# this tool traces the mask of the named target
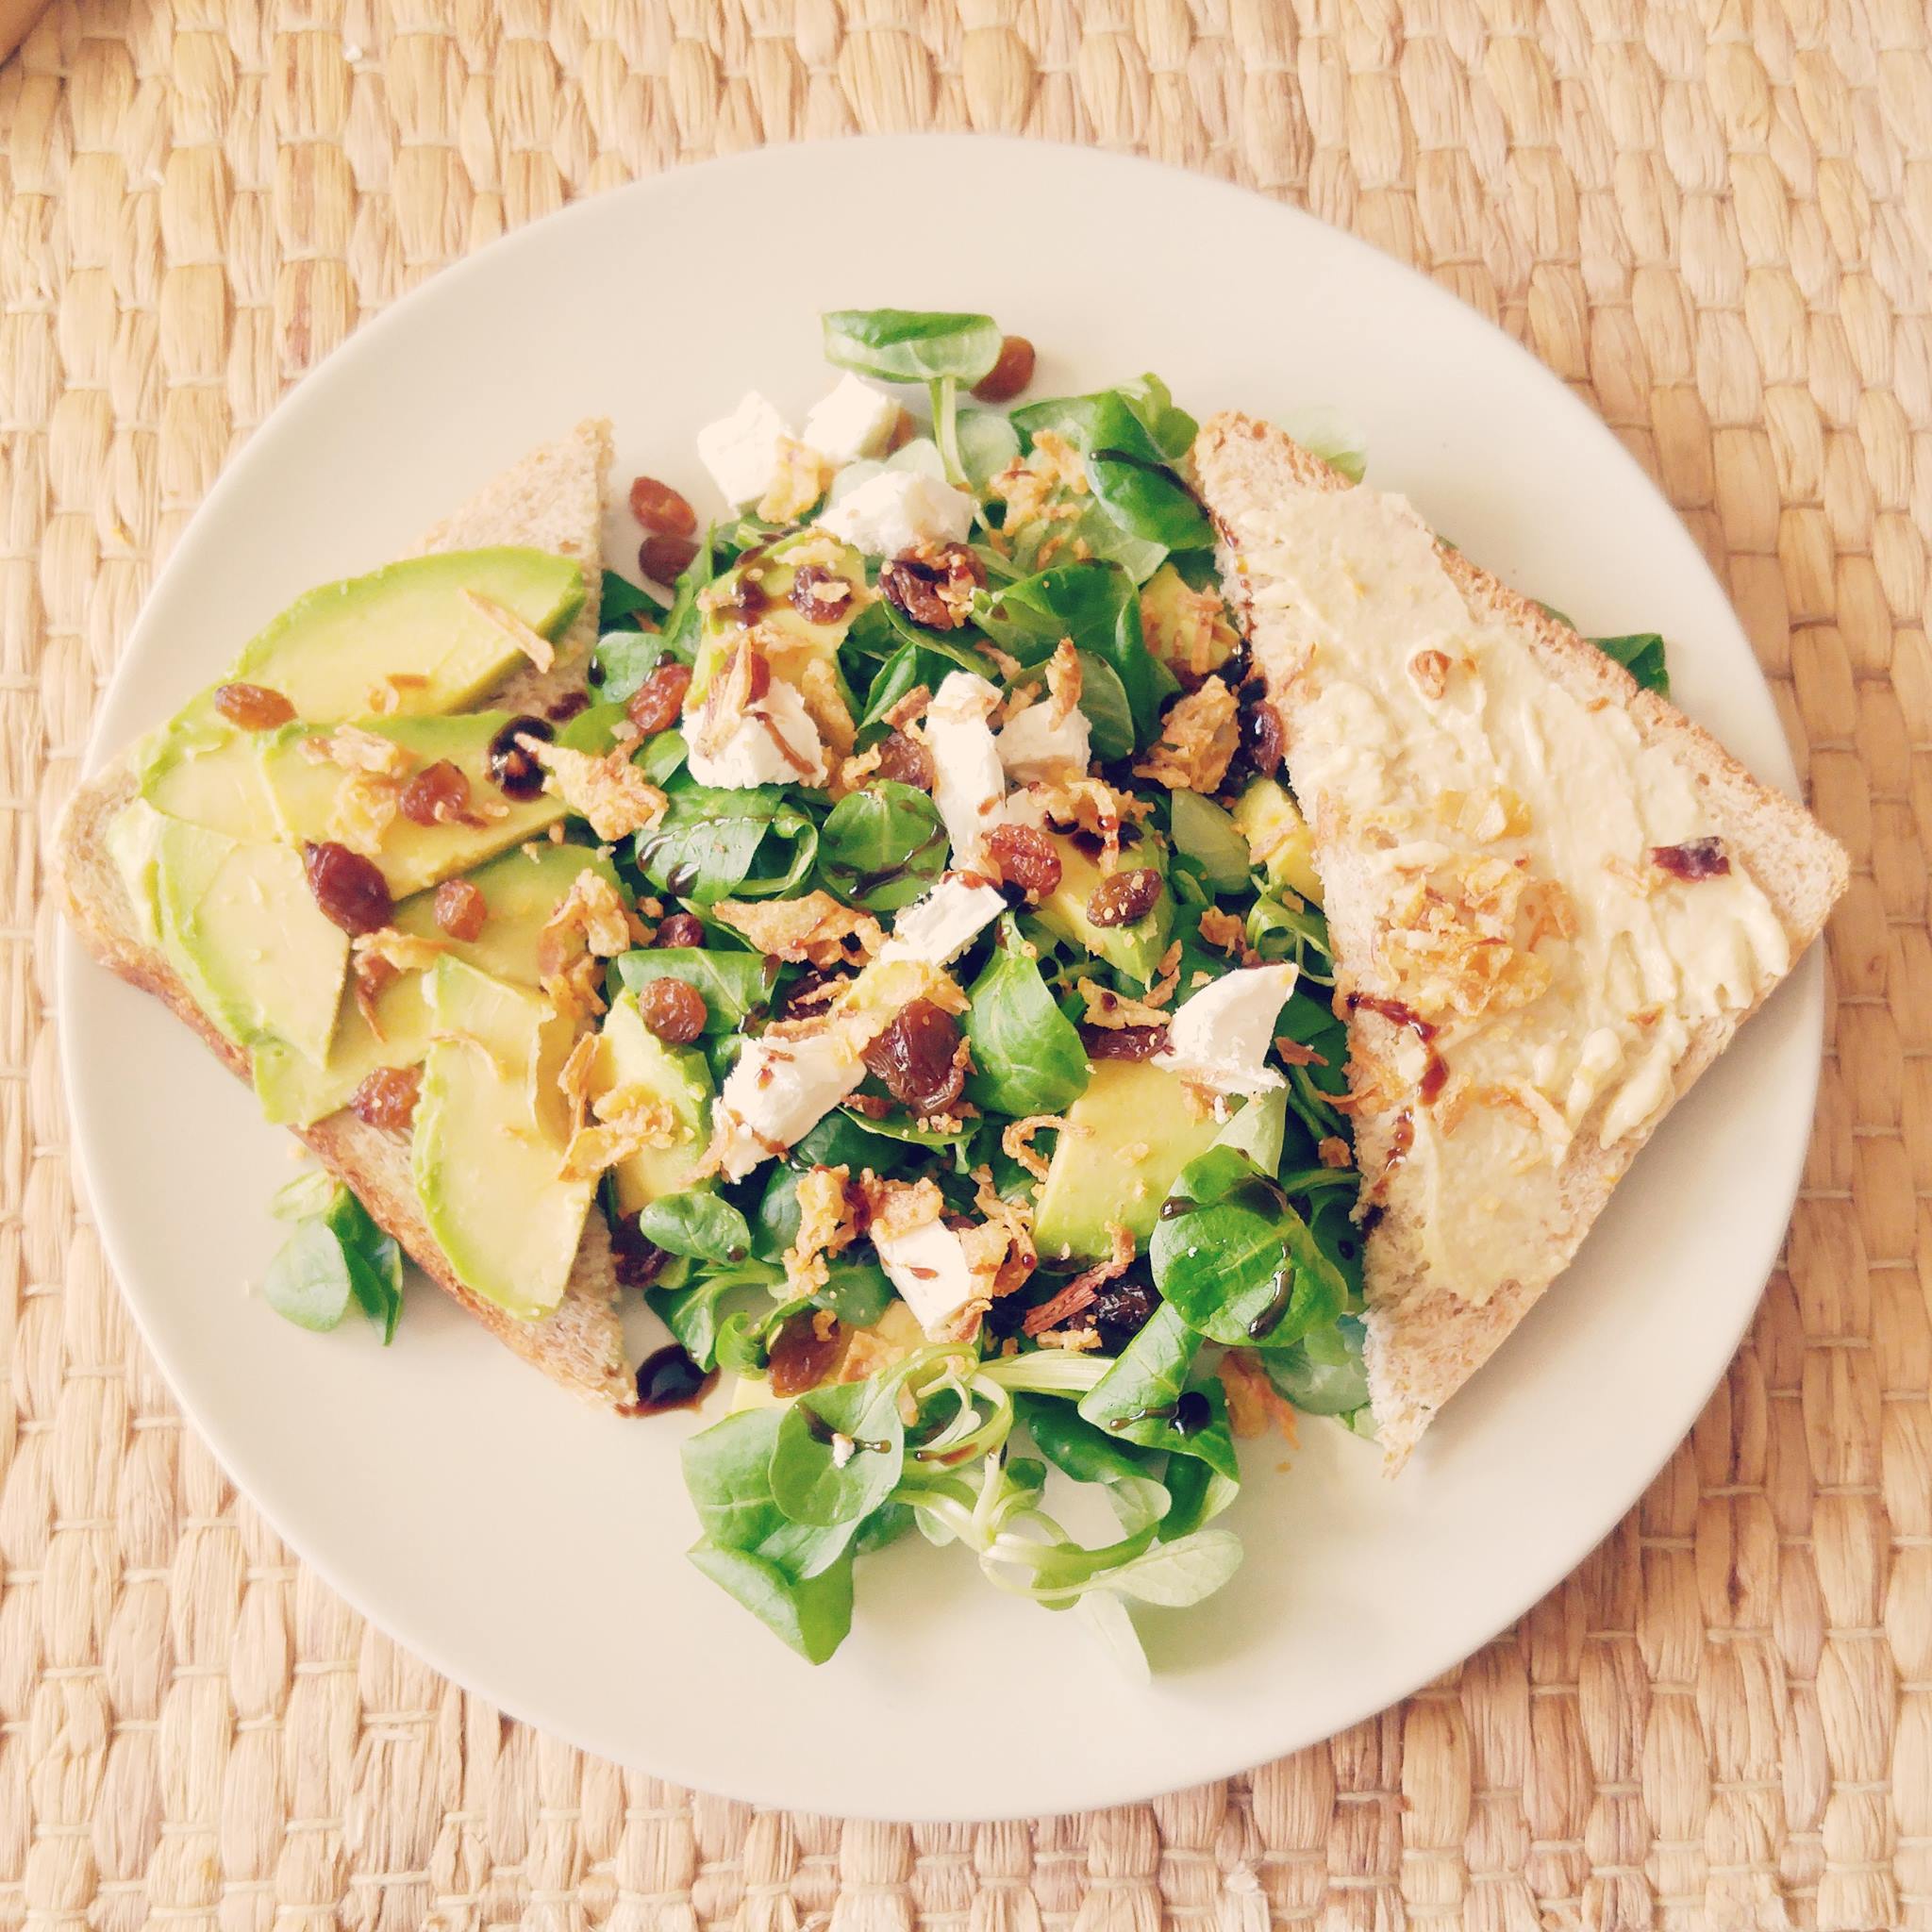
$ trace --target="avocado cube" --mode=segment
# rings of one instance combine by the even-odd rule
[[[1271,884],[1291,891],[1318,907],[1322,903],[1323,888],[1314,865],[1312,834],[1288,790],[1272,777],[1257,777],[1246,787],[1231,814],[1248,841],[1253,862],[1263,869]]]
[[[1239,637],[1217,592],[1193,590],[1172,562],[1166,562],[1141,587],[1140,603],[1143,636],[1149,651],[1190,684],[1219,669],[1238,646]]]
[[[617,996],[605,1019],[591,1071],[592,1100],[624,1089],[635,1089],[670,1108],[678,1134],[671,1146],[645,1148],[619,1162],[612,1171],[619,1210],[634,1214],[654,1199],[687,1188],[708,1142],[712,1082],[705,1056],[695,1049],[669,1046],[644,1025],[633,991]]]
[[[687,706],[699,704],[711,679],[744,635],[744,622],[756,620],[761,644],[773,675],[800,690],[806,667],[816,658],[829,669],[849,712],[854,707],[841,670],[839,654],[854,617],[867,601],[864,561],[857,550],[822,530],[808,529],[779,539],[769,546],[749,553],[721,577],[703,619]],[[799,572],[807,560],[853,586],[852,593],[841,600],[822,597],[821,608],[838,612],[827,622],[816,622],[799,609],[791,595]]]
[[[1150,983],[1170,942],[1174,910],[1172,896],[1163,883],[1158,899],[1151,910],[1130,924],[1108,927],[1095,924],[1088,915],[1088,904],[1105,875],[1096,860],[1086,855],[1069,835],[1050,835],[1061,864],[1059,885],[1036,908],[1038,918],[1056,935],[1082,947],[1144,986]],[[1142,843],[1122,858],[1124,868],[1158,863],[1159,853],[1153,841],[1143,838]]]
[[[1068,1129],[1060,1132],[1035,1210],[1035,1237],[1041,1255],[1057,1258],[1101,1257],[1110,1253],[1109,1222],[1123,1225],[1143,1245],[1153,1232],[1160,1207],[1183,1168],[1215,1141],[1221,1126],[1211,1118],[1198,1118],[1176,1075],[1146,1061],[1094,1060],[1088,1089],[1067,1112]]]

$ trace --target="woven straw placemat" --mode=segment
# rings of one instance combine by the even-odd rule
[[[1932,667],[1924,628],[1932,516],[1932,75],[1924,2],[1538,6],[1527,0],[63,0],[0,73],[0,1251],[7,1341],[0,1419],[0,1924],[573,1924],[996,1932],[1176,1925],[1876,1927],[1932,1925],[1932,979],[1925,850],[1932,832]],[[174,1414],[105,1269],[65,1148],[38,845],[72,782],[93,705],[155,568],[227,458],[309,363],[414,282],[510,226],[639,174],[766,140],[923,126],[1029,131],[1149,152],[1288,197],[1416,263],[1525,341],[1609,420],[1686,516],[1743,612],[1824,818],[1852,849],[1857,877],[1828,942],[1835,1008],[1814,1148],[1787,1253],[1750,1340],[1690,1441],[1603,1549],[1515,1629],[1405,1707],[1249,1777],[1103,1816],[981,1828],[909,1829],[761,1813],[627,1775],[497,1717],[369,1630],[285,1553]]]

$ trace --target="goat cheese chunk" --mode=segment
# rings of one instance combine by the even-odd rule
[[[1153,1057],[1152,1062],[1217,1095],[1255,1095],[1284,1085],[1284,1075],[1265,1064],[1276,1018],[1294,986],[1298,969],[1290,962],[1236,969],[1193,994],[1173,1015],[1168,1047]]]
[[[975,499],[944,482],[915,471],[890,469],[878,472],[831,503],[818,517],[817,525],[869,555],[893,558],[924,542],[938,543],[963,541],[972,526]]]
[[[897,949],[894,957],[909,957],[941,968],[959,956],[978,933],[1008,908],[1004,895],[991,884],[949,874],[927,896],[901,910],[894,922],[892,945]]]
[[[834,1028],[821,1034],[787,1040],[749,1039],[721,1089],[715,1109],[715,1144],[724,1178],[741,1180],[762,1162],[789,1149],[859,1085],[865,1071],[861,1054],[846,1030]]]
[[[1071,775],[1085,775],[1091,758],[1089,720],[1077,705],[1071,707],[1064,717],[1056,722],[1050,701],[1033,704],[1009,721],[996,736],[998,755],[1008,778],[1019,784],[1049,782]]]
[[[991,872],[986,841],[1006,799],[1006,775],[989,720],[1000,697],[991,683],[971,672],[954,671],[942,681],[925,715],[925,732],[935,769],[934,802],[948,834],[955,870]]]
[[[834,389],[810,408],[804,423],[803,441],[836,464],[884,456],[899,421],[900,406],[892,396],[847,371]]]
[[[774,405],[758,391],[747,391],[732,413],[700,429],[696,441],[698,455],[725,500],[736,508],[762,497],[778,470],[781,440],[790,437],[789,425]]]
[[[807,784],[824,785],[829,774],[822,740],[800,694],[790,685],[774,677],[763,698],[738,720],[724,742],[711,752],[702,750],[694,733],[687,756],[687,768],[698,784],[720,789],[743,789],[765,785]]]
[[[958,1234],[936,1219],[901,1233],[889,1233],[874,1225],[872,1238],[881,1267],[930,1339],[944,1339],[952,1323],[968,1305],[990,1294],[992,1274],[973,1269]]]

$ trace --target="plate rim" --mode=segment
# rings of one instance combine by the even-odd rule
[[[214,541],[225,505],[274,467],[264,430],[325,405],[320,375],[384,354],[390,334],[426,290],[458,290],[500,250],[537,231],[556,232],[614,201],[645,203],[667,183],[691,174],[756,174],[780,154],[802,161],[821,151],[904,147],[1044,152],[1105,171],[1170,176],[1314,230],[1381,273],[1397,270],[1422,310],[1437,302],[1474,322],[1510,353],[1518,376],[1557,418],[1563,413],[1623,465],[1625,481],[1665,508],[1743,643],[1769,699],[1772,686],[1731,597],[1675,506],[1606,420],[1518,339],[1416,267],[1307,210],[1253,187],[1150,157],[1021,135],[907,131],[773,143],[682,163],[574,200],[441,268],[358,325],[278,398],[203,496],[151,580],[96,706],[75,784],[94,776],[125,743],[107,737],[107,722],[151,641],[163,590]],[[132,1228],[101,1211],[90,1113],[80,1102],[75,1014],[83,1010],[94,963],[64,916],[58,921],[55,970],[57,1035],[71,1151],[89,1212],[120,1295],[175,1402],[227,1477],[284,1543],[370,1625],[403,1644],[446,1680],[537,1730],[600,1757],[685,1786],[778,1808],[891,1823],[1000,1822],[1126,1804],[1256,1768],[1246,1751],[1153,1789],[1132,1775],[1096,1786],[1062,1810],[1043,1813],[1036,1806],[908,1812],[858,1807],[830,1812],[787,1782],[724,1788],[692,1777],[653,1736],[629,1751],[533,1711],[519,1696],[504,1696],[466,1667],[450,1663],[435,1632],[422,1628],[407,1605],[375,1607],[301,1530],[292,1534],[239,1475],[248,1449],[190,1394],[192,1370],[158,1337],[142,1297],[126,1286],[141,1274]],[[1735,1325],[1690,1417],[1648,1464],[1609,1523],[1563,1536],[1546,1524],[1536,1591],[1473,1643],[1457,1634],[1440,1646],[1418,1646],[1429,1666],[1340,1724],[1282,1741],[1274,1757],[1309,1747],[1407,1700],[1455,1663],[1476,1655],[1557,1589],[1624,1522],[1683,1443],[1728,1373],[1761,1307],[1798,1204],[1810,1130],[1769,1196],[1787,1203],[1756,1272],[1763,1282]],[[1828,1009],[1822,936],[1773,997],[1805,1008],[1802,1023],[1817,1045],[1807,1057],[1804,1118],[1815,1123]],[[1780,715],[1774,745],[1751,762],[1755,774],[1782,792],[1801,799],[1796,760]]]

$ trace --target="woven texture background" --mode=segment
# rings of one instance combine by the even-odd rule
[[[1925,854],[1932,836],[1932,667],[1924,628],[1932,505],[1932,90],[1924,0],[1850,6],[1491,0],[62,0],[0,74],[0,1925],[538,1924],[842,1932],[1152,1932],[1153,1926],[1840,1927],[1932,1926],[1932,975]],[[228,457],[313,359],[421,278],[514,225],[637,175],[762,141],[928,125],[1023,131],[1143,150],[1292,199],[1414,262],[1528,343],[1614,425],[1688,520],[1742,610],[1824,818],[1852,849],[1857,878],[1829,937],[1833,1035],[1805,1197],[1752,1338],[1688,1444],[1599,1554],[1515,1629],[1406,1707],[1252,1776],[1117,1813],[1013,1826],[914,1830],[762,1813],[631,1777],[498,1718],[371,1631],[291,1559],[175,1417],[107,1274],[64,1146],[38,843],[71,785],[92,710],[156,566]]]

